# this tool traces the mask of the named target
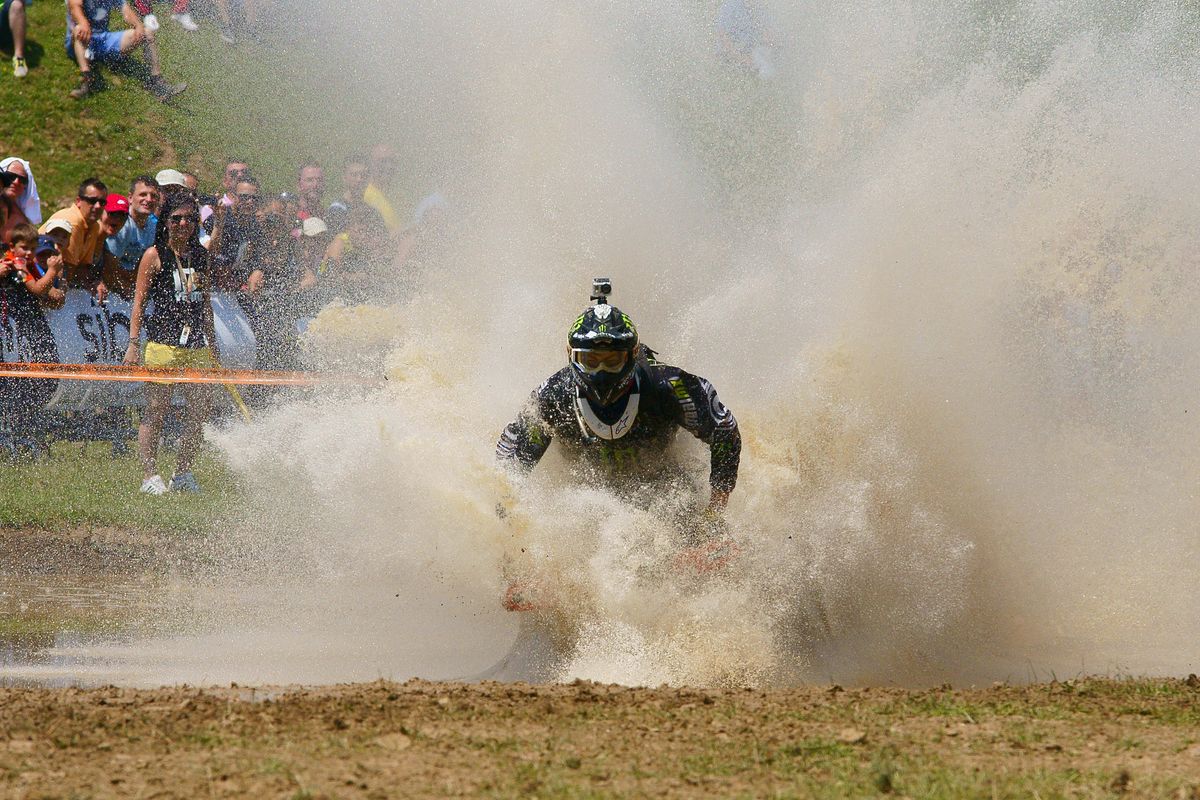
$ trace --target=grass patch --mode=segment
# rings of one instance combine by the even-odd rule
[[[19,155],[31,161],[46,215],[70,203],[79,181],[94,174],[106,182],[112,191],[125,192],[132,176],[169,167],[188,169],[200,176],[202,191],[218,187],[226,157],[246,158],[269,191],[294,190],[296,166],[314,158],[326,165],[330,202],[340,190],[338,178],[343,160],[377,142],[364,140],[364,131],[386,140],[378,119],[379,102],[366,82],[347,80],[343,65],[325,57],[328,33],[304,28],[305,20],[289,16],[287,30],[263,30],[255,41],[228,47],[219,40],[214,20],[203,20],[200,32],[186,34],[164,14],[158,36],[164,75],[170,82],[186,81],[189,89],[165,105],[146,92],[138,78],[101,67],[107,89],[78,102],[68,95],[78,82],[78,68],[64,51],[64,9],[61,3],[38,2],[27,8],[29,76],[20,80],[12,78],[9,58],[0,63],[0,106],[4,111],[2,156]],[[415,198],[416,183],[395,187],[401,197]],[[401,175],[401,183],[416,176]]]
[[[199,494],[173,493],[157,497],[139,494],[142,470],[133,453],[113,458],[109,444],[59,442],[52,445],[49,456],[34,463],[18,463],[0,468],[0,527],[52,529],[79,526],[133,528],[139,530],[199,534],[211,530],[213,522],[232,506],[239,496],[232,475],[212,453],[203,450],[193,468],[203,491]],[[160,452],[160,466],[167,477],[175,454]]]

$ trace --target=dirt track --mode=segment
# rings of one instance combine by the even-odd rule
[[[1200,679],[1170,681],[1091,681],[953,691],[806,687],[776,691],[621,688],[584,683],[568,685],[395,683],[286,689],[64,689],[0,688],[0,798],[117,797],[242,797],[641,796],[796,796],[857,797],[890,793],[915,797],[1005,796],[1160,797],[1200,800]],[[19,571],[71,569],[95,577],[142,572],[163,556],[145,538],[119,531],[9,532],[0,536],[0,577]]]
[[[583,683],[559,686],[437,684],[417,682],[270,691],[244,689],[80,690],[0,689],[0,795],[7,797],[302,797],[694,795],[859,796],[892,792],[914,796],[1109,796],[1200,797],[1200,681],[1155,683],[1103,682],[967,691],[844,690],[818,686],[778,692],[627,689]]]

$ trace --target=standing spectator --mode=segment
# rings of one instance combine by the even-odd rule
[[[106,239],[120,232],[128,221],[130,206],[129,199],[125,196],[113,193],[107,195],[104,209],[100,222],[102,236]],[[106,250],[101,246],[100,250]]]
[[[121,229],[106,239],[106,249],[117,261],[122,270],[132,275],[136,273],[142,255],[154,242],[158,219],[154,212],[161,200],[157,181],[146,174],[133,179],[130,190],[128,219]]]
[[[302,221],[310,217],[318,217],[325,211],[322,202],[326,185],[323,169],[319,164],[310,162],[300,167],[297,179],[297,192],[299,199],[299,208],[297,214],[297,218]]]
[[[246,161],[232,158],[227,164],[223,174],[222,182],[223,194],[219,201],[223,206],[232,207],[236,201],[235,197],[237,184],[250,175],[250,168]]]
[[[155,368],[209,368],[219,363],[210,296],[211,284],[207,253],[198,241],[199,211],[196,200],[189,195],[177,195],[164,202],[154,245],[145,252],[138,269],[135,294],[130,317],[130,342],[123,362]],[[201,441],[203,423],[208,415],[212,387],[202,385],[186,385],[181,388],[187,406],[184,427],[180,440],[176,468],[168,486],[157,469],[158,444],[165,416],[170,406],[174,385],[169,381],[145,383],[146,407],[138,432],[138,447],[144,473],[141,492],[158,496],[168,491],[200,491],[191,468]],[[139,340],[144,326],[147,339],[143,358]],[[153,313],[145,315],[148,302]]]
[[[41,228],[40,233],[47,234],[51,221],[62,220],[69,222],[72,228],[66,250],[63,255],[66,284],[95,288],[100,276],[90,272],[102,243],[101,228],[99,222],[108,193],[106,185],[96,177],[89,177],[80,184],[76,199],[73,205],[55,212]]]
[[[343,196],[330,205],[324,218],[329,230],[335,234],[339,233],[346,228],[351,212],[362,203],[368,180],[368,167],[366,159],[354,158],[346,163],[343,172]]]
[[[79,66],[81,77],[80,84],[69,94],[78,100],[96,92],[100,86],[93,68],[94,63],[115,62],[125,59],[135,47],[141,46],[149,68],[149,77],[145,85],[157,99],[165,101],[186,90],[186,83],[170,84],[162,78],[159,56],[154,33],[146,29],[142,20],[127,0],[67,0],[68,8],[66,50]],[[111,11],[119,11],[130,28],[122,31],[109,31]]]
[[[303,221],[301,244],[298,256],[300,278],[297,289],[307,293],[317,285],[317,271],[332,238],[331,232],[324,220],[318,217],[310,217]]]
[[[187,186],[186,180],[182,172],[172,168],[168,168],[159,171],[155,176],[155,180],[159,187],[160,204],[177,195],[191,193]]]
[[[294,235],[295,215],[268,214],[260,220],[261,248],[256,271],[248,282],[254,291],[247,299],[253,306],[253,313],[248,312],[256,339],[256,369],[296,369],[299,365],[299,357],[296,322],[300,314],[301,293],[315,284],[315,276],[305,268],[300,241]],[[249,393],[257,400],[266,395],[260,390]]]
[[[249,168],[246,162],[241,160],[231,159],[227,164],[224,171],[221,184],[222,194],[212,205],[206,205],[201,207],[201,218],[206,230],[211,233],[213,229],[213,214],[216,208],[221,207],[231,208],[236,202],[234,195],[237,182],[249,174]]]
[[[20,79],[28,74],[28,69],[25,56],[26,18],[25,5],[33,0],[4,0],[3,5],[0,9],[0,47],[7,49],[11,48],[13,53],[13,76]]]
[[[391,235],[399,235],[403,228],[402,220],[384,191],[390,185],[395,173],[395,154],[391,147],[381,143],[373,149],[369,163],[368,182],[363,193],[362,200],[377,212]]]
[[[234,187],[234,204],[230,207],[220,205],[213,218],[215,222],[212,236],[214,240],[214,279],[218,288],[253,295],[260,287],[261,274],[260,263],[265,244],[259,218],[260,187],[256,179],[246,174]],[[257,271],[260,278],[254,277]]]
[[[197,174],[187,171],[182,171],[181,174],[183,178],[184,185],[188,190],[194,194],[198,193],[199,182]]]
[[[100,276],[96,288],[96,296],[102,303],[106,300],[110,287],[125,294],[132,285],[132,276],[126,278],[116,258],[108,250],[106,244],[108,239],[118,234],[129,221],[130,204],[127,197],[117,194],[109,194],[106,199],[105,208],[100,220],[101,235],[102,239],[93,260],[92,273]]]
[[[327,299],[340,298],[352,304],[380,298],[379,288],[391,289],[392,282],[379,280],[390,257],[391,243],[385,226],[377,213],[371,207],[361,206],[352,213],[346,230],[332,238],[318,269],[322,298]]]
[[[27,223],[37,225],[42,222],[42,215],[36,183],[30,164],[26,161],[17,157],[8,157],[0,161],[0,171],[5,172],[4,187],[0,195],[0,205],[3,205],[6,217],[0,224],[0,241],[16,224]]]
[[[199,26],[195,21],[190,13],[190,0],[173,0],[172,18],[187,32],[195,32],[199,30]],[[147,30],[153,31],[158,28],[157,18],[153,14],[150,0],[134,0],[134,6],[138,13],[143,17]]]

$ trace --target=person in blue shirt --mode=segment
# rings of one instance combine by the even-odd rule
[[[147,29],[140,16],[127,0],[67,0],[67,32],[65,45],[68,56],[74,59],[80,68],[81,82],[70,94],[76,99],[82,99],[98,91],[99,85],[93,66],[97,63],[121,61],[140,45],[150,71],[145,85],[159,100],[166,101],[185,90],[186,84],[169,84],[162,78],[159,56],[153,32]],[[118,31],[110,31],[110,19],[113,12],[119,12],[129,28]]]
[[[118,264],[121,272],[110,284],[110,288],[120,291],[120,287],[132,287],[142,255],[154,243],[158,220],[154,212],[160,201],[160,192],[156,179],[143,174],[132,180],[129,198],[129,216],[123,227],[114,235],[107,237],[105,247]]]

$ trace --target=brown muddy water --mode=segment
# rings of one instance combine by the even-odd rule
[[[360,591],[348,590],[344,576],[331,576],[327,585],[309,575],[305,586],[288,586],[269,575],[222,573],[184,545],[131,532],[57,531],[8,531],[0,534],[0,686],[131,686],[322,683],[417,677],[445,679],[475,676],[502,659],[516,638],[517,622],[494,605],[488,608],[423,591],[418,596],[368,579]],[[356,598],[350,606],[330,601],[332,582],[344,595]]]

